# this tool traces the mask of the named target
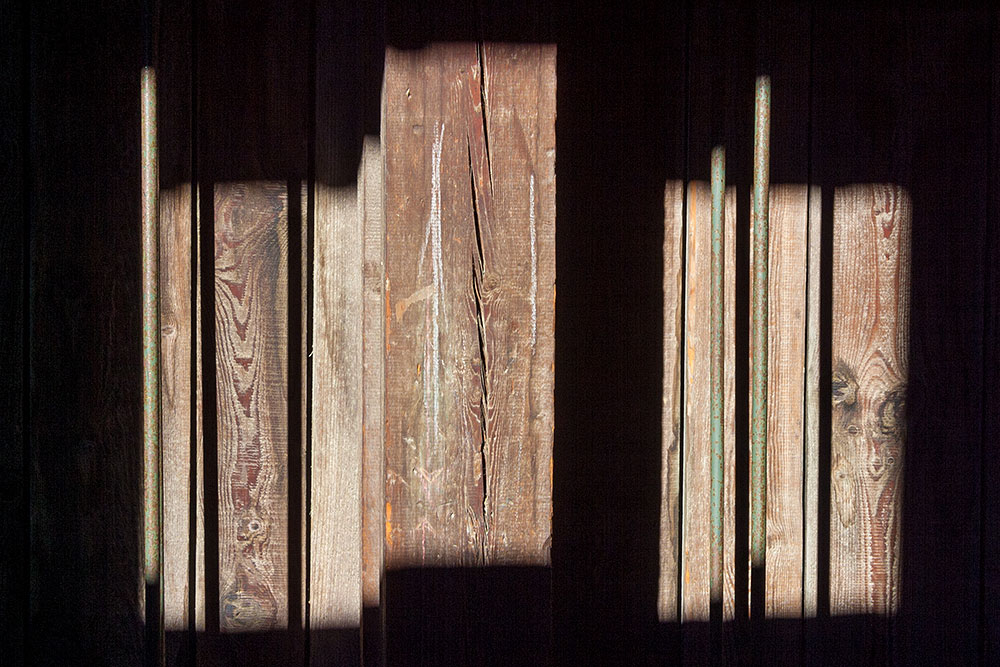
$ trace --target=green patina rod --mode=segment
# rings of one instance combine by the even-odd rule
[[[147,589],[158,589],[161,581],[161,559],[162,547],[161,528],[162,516],[160,414],[161,406],[159,380],[160,356],[159,352],[160,332],[158,287],[159,267],[159,192],[156,107],[157,103],[155,71],[150,67],[144,67],[141,74],[141,192],[142,314],[143,385],[144,578]],[[162,594],[157,594],[159,601],[162,610]]]
[[[753,189],[752,217],[753,243],[752,320],[751,423],[751,564],[756,569],[765,567],[766,546],[767,440],[768,320],[768,251],[770,91],[770,78],[762,75],[756,81],[755,110]]]
[[[723,585],[723,504],[724,482],[724,253],[725,148],[714,147],[711,157],[711,233],[712,245],[711,268],[711,392],[710,415],[711,469],[711,544],[710,567],[710,600],[714,603],[721,602]]]

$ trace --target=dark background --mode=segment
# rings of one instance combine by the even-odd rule
[[[997,349],[998,140],[1000,11],[986,6],[885,6],[767,2],[599,4],[585,9],[569,3],[346,3],[335,11],[272,0],[261,2],[162,3],[158,31],[161,96],[162,185],[251,178],[352,180],[363,131],[377,134],[382,46],[484,39],[558,44],[556,410],[550,656],[558,664],[658,664],[680,656],[679,628],[659,625],[656,615],[662,366],[662,192],[666,179],[708,179],[710,146],[726,143],[731,183],[749,193],[753,77],[768,72],[773,80],[771,182],[816,184],[823,188],[825,258],[830,265],[832,188],[848,183],[891,182],[907,187],[913,202],[911,328],[902,534],[901,611],[895,620],[828,617],[829,595],[820,594],[820,617],[795,628],[792,647],[765,640],[782,624],[738,630],[737,655],[749,660],[804,654],[815,662],[1000,662],[1000,487]],[[139,70],[144,61],[143,8],[131,2],[79,3],[3,2],[0,15],[0,639],[4,664],[131,664],[140,660],[141,400],[139,241]],[[739,195],[738,275],[747,275],[748,196]],[[827,581],[829,502],[821,500],[820,584]],[[331,100],[332,136],[317,136],[316,98]],[[823,284],[824,368],[829,369],[829,269]],[[746,284],[737,290],[738,331],[746,331]],[[321,78],[333,53],[345,63]],[[317,155],[316,146],[332,146],[337,159]],[[737,378],[737,395],[747,395],[746,372]],[[746,408],[737,415],[738,432],[746,432]],[[747,358],[746,339],[739,339],[737,358]]]

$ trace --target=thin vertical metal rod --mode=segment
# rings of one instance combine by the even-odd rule
[[[162,509],[160,419],[161,404],[159,380],[160,354],[160,330],[158,284],[159,276],[159,190],[156,111],[157,102],[155,70],[147,65],[141,71],[141,208],[143,388],[144,542],[144,575],[146,595],[145,611],[147,623],[154,619],[159,625],[156,635],[158,643],[156,653],[162,655],[163,639],[163,597],[161,587],[162,531]],[[150,592],[155,598],[157,610],[150,609]]]
[[[710,441],[711,445],[711,500],[710,601],[713,607],[718,607],[722,601],[723,589],[723,504],[724,482],[724,255],[725,148],[714,147],[711,157],[711,234],[712,244],[711,267],[711,321],[710,325],[711,359]]]
[[[752,324],[751,351],[752,356],[751,385],[752,402],[751,413],[751,566],[761,572],[765,566],[766,547],[767,427],[768,332],[768,252],[770,81],[768,76],[760,76],[756,80],[752,219],[753,241]]]

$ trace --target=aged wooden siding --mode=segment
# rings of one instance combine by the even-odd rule
[[[550,561],[551,501],[552,384],[554,288],[554,151],[555,53],[552,47],[466,44],[387,52],[384,117],[386,234],[386,450],[385,563],[387,569],[545,565]]]

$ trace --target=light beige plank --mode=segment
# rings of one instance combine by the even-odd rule
[[[811,186],[808,205],[807,316],[805,399],[804,482],[805,489],[804,530],[803,614],[805,618],[814,618],[817,614],[818,582],[818,538],[819,428],[820,318],[821,242],[821,189],[817,186]]]

